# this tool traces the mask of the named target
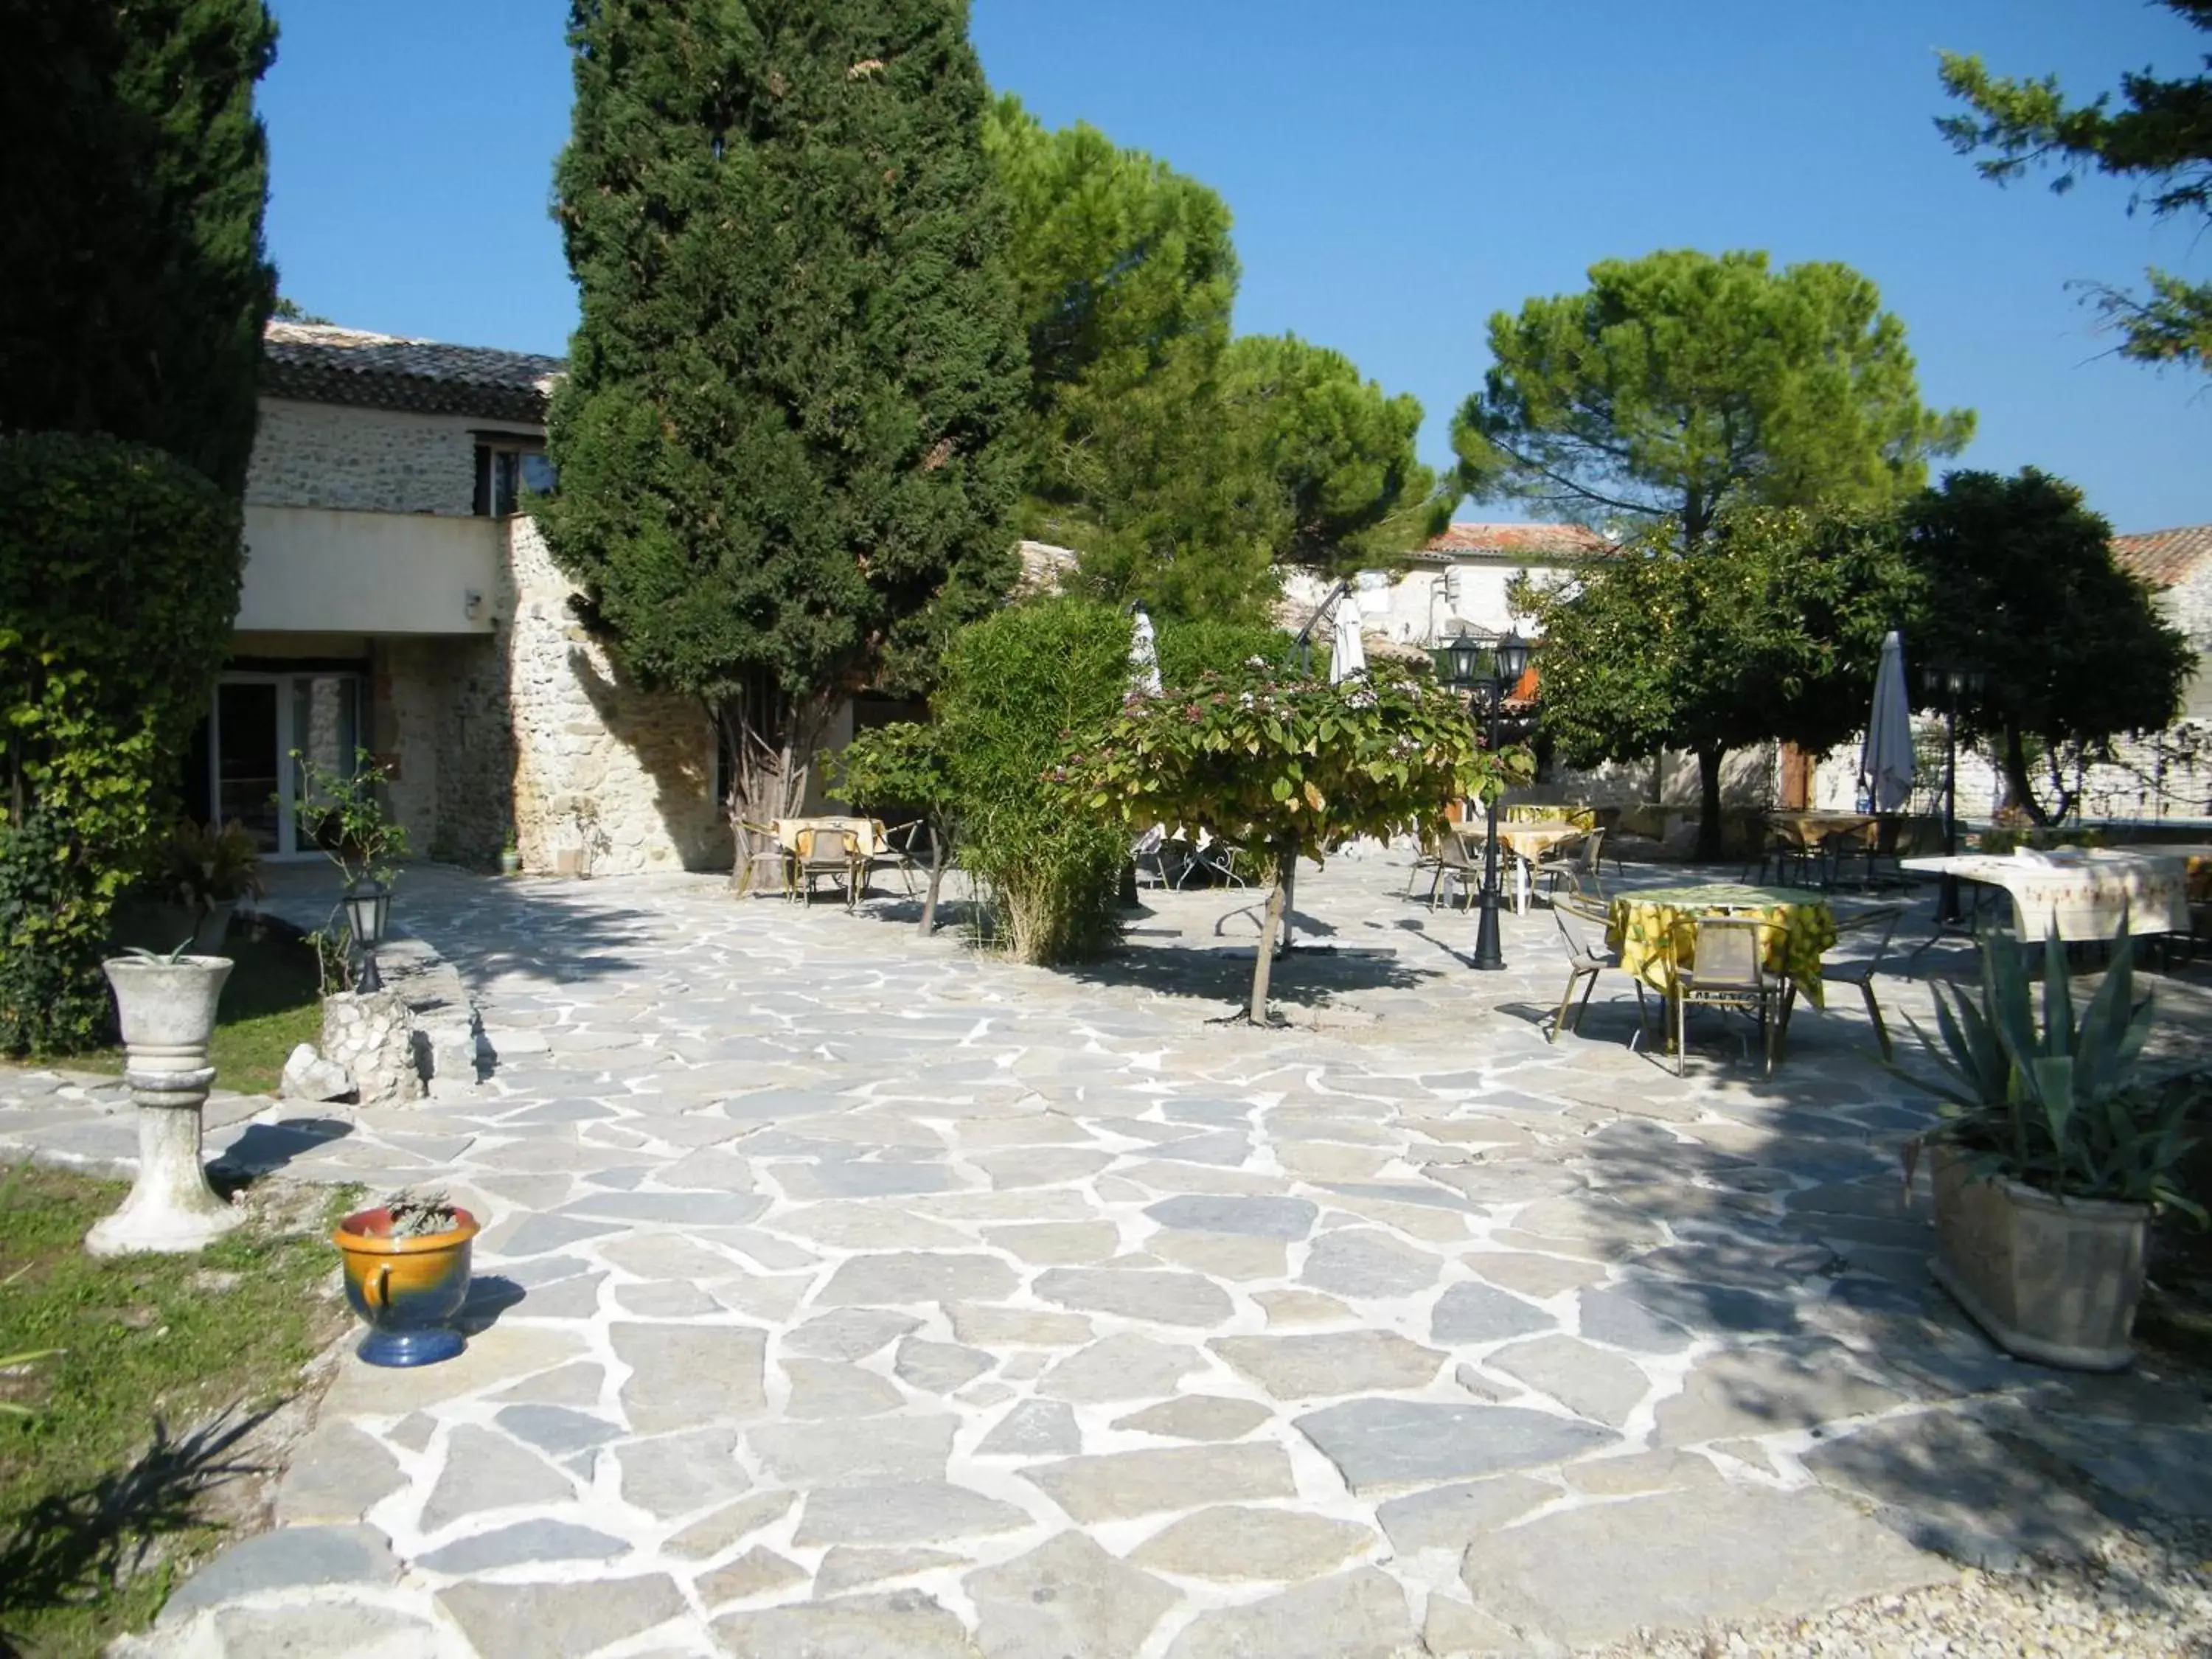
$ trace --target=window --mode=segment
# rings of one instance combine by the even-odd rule
[[[509,439],[502,434],[479,440],[475,451],[475,478],[472,510],[478,516],[509,517],[519,511],[523,490],[550,495],[556,484],[556,472],[539,442],[519,434]]]

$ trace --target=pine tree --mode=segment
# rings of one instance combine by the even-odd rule
[[[241,494],[252,441],[263,328],[275,301],[275,274],[262,242],[268,170],[266,135],[253,107],[253,87],[274,60],[277,29],[262,0],[93,0],[58,6],[43,0],[0,0],[0,152],[9,159],[0,169],[0,430],[100,432],[159,447],[187,462],[234,495]]]
[[[575,97],[571,141],[557,165],[556,207],[583,312],[551,413],[549,447],[562,483],[542,515],[554,558],[585,587],[584,613],[643,684],[699,697],[713,714],[732,762],[732,817],[756,823],[796,810],[822,721],[842,697],[866,685],[923,688],[945,635],[997,602],[1015,573],[1006,519],[1017,490],[1016,457],[1001,435],[1018,414],[1027,374],[1013,292],[1002,264],[1006,216],[981,145],[986,88],[966,35],[964,0],[575,0],[571,15]]]

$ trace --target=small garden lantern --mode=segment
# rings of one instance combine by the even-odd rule
[[[1958,852],[1956,809],[1956,721],[1960,705],[1979,698],[1986,681],[1984,672],[1972,665],[1954,662],[1928,666],[1923,682],[1942,708],[1946,720],[1945,825],[1945,855],[1955,858]],[[1945,871],[1939,890],[1937,920],[1939,924],[1957,924],[1964,920],[1958,877],[1954,872]]]
[[[362,958],[359,989],[365,993],[377,993],[383,988],[373,951],[384,935],[388,923],[392,890],[386,884],[371,878],[356,883],[347,888],[343,900],[349,930]]]
[[[1486,750],[1494,755],[1500,746],[1500,720],[1504,702],[1527,669],[1529,643],[1513,631],[1491,639],[1487,647],[1491,672],[1486,676],[1477,675],[1477,663],[1486,652],[1484,644],[1463,629],[1445,647],[1453,687],[1469,695],[1471,714],[1487,716]],[[1471,965],[1481,970],[1500,970],[1504,967],[1500,937],[1500,895],[1498,876],[1498,833],[1500,802],[1494,797],[1488,805],[1483,886],[1480,896],[1477,939]]]

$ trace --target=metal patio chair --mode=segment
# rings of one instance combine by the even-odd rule
[[[1782,1000],[1787,987],[1786,976],[1768,975],[1763,963],[1765,936],[1784,931],[1756,917],[1701,916],[1694,918],[1692,959],[1689,965],[1677,968],[1674,977],[1674,1033],[1678,1077],[1686,1075],[1686,1011],[1691,1004],[1741,1012],[1755,1018],[1761,1042],[1765,1075],[1771,1076]]]
[[[1622,970],[1619,953],[1603,946],[1601,932],[1599,946],[1594,947],[1586,928],[1603,929],[1607,919],[1604,910],[1572,897],[1553,905],[1553,913],[1571,964],[1571,974],[1547,1042],[1555,1042],[1561,1033],[1568,1029],[1571,1006],[1573,1028],[1578,1030],[1601,973]],[[1638,996],[1638,1032],[1629,1040],[1632,1047],[1645,1028],[1645,1006],[1642,980],[1630,975]],[[1577,985],[1582,987],[1580,1004],[1574,1004]]]
[[[1905,906],[1892,905],[1871,908],[1838,920],[1837,928],[1838,945],[1855,937],[1873,937],[1875,943],[1871,954],[1862,959],[1832,964],[1824,960],[1820,971],[1822,982],[1854,985],[1862,994],[1872,1028],[1885,1061],[1893,1058],[1893,1049],[1875,994],[1873,980],[1881,969],[1895,930],[1905,914]],[[1790,983],[1783,997],[1779,1042],[1785,1054],[1789,1025],[1797,992],[1795,981]]]

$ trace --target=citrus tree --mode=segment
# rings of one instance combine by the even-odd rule
[[[1485,799],[1534,774],[1533,756],[1519,746],[1485,751],[1464,704],[1437,684],[1381,664],[1371,676],[1335,684],[1292,674],[1256,655],[1230,673],[1206,673],[1192,686],[1155,698],[1131,696],[1091,746],[1072,755],[1055,775],[1088,804],[1140,830],[1158,823],[1268,852],[1275,871],[1257,949],[1249,1013],[1254,1022],[1265,1022],[1272,962],[1297,858],[1320,860],[1357,836],[1442,835],[1448,802],[1472,795]]]

